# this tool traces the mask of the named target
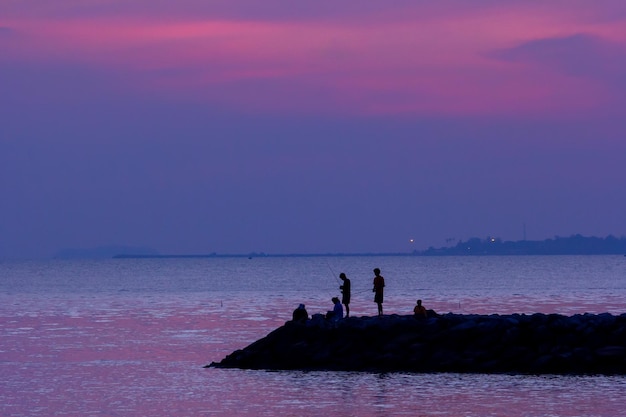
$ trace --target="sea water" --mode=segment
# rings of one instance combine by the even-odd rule
[[[338,273],[345,272],[352,282],[351,316],[376,315],[372,291],[373,267],[379,267],[386,280],[384,314],[410,314],[418,297],[427,308],[440,312],[495,314],[522,313],[626,313],[626,258],[619,256],[421,257],[383,257],[295,257],[0,261],[0,416],[331,416],[621,416],[626,410],[626,376],[491,375],[269,371],[206,368],[202,367],[259,339],[288,320],[297,304],[304,303],[309,313],[326,313],[332,306],[331,297],[340,295]]]

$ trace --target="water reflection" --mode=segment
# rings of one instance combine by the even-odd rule
[[[203,299],[187,297],[173,304],[169,297],[153,297],[149,306],[130,298],[123,300],[109,300],[114,309],[104,300],[94,304],[91,300],[73,301],[80,315],[64,313],[55,300],[41,297],[20,303],[29,314],[14,308],[0,308],[3,317],[0,367],[2,387],[0,391],[0,414],[27,416],[72,415],[120,415],[124,416],[207,415],[245,416],[269,415],[333,415],[339,407],[347,415],[372,416],[392,415],[431,416],[575,416],[619,416],[626,404],[621,395],[626,387],[626,379],[621,377],[574,377],[432,374],[378,374],[322,372],[280,372],[204,369],[203,365],[255,340],[282,323],[284,319],[272,318],[267,306],[258,306],[236,315],[229,309],[205,308]],[[288,312],[291,302],[272,300],[271,306]],[[32,315],[34,302],[40,305],[36,315]],[[263,321],[249,320],[251,316],[267,318]]]
[[[259,260],[263,271],[278,277],[274,292],[267,291],[252,263],[211,263],[213,289],[208,290],[207,264],[178,262],[120,264],[111,262],[70,265],[31,265],[2,276],[0,300],[0,416],[98,415],[103,416],[271,416],[282,415],[305,416],[349,415],[370,416],[619,416],[626,407],[626,378],[601,376],[578,377],[440,374],[379,374],[323,372],[278,372],[208,369],[202,366],[252,342],[284,323],[297,303],[304,302],[311,314],[328,310],[328,294],[338,295],[337,283],[327,276],[328,267],[317,268],[315,258],[300,262]],[[385,312],[409,315],[418,297],[438,312],[477,313],[622,313],[626,296],[624,267],[610,258],[579,260],[557,259],[551,267],[546,259],[501,260],[424,260],[388,258],[375,260],[383,271],[390,270]],[[351,311],[357,316],[375,314],[369,277],[372,259],[349,259],[342,266],[365,272],[352,274],[354,295]],[[511,278],[502,282],[505,271]]]

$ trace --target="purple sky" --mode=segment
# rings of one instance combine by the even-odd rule
[[[622,0],[533,0],[363,1],[151,0],[3,0],[0,4],[0,257],[49,257],[62,248],[87,248],[114,244],[152,247],[163,253],[299,253],[407,251],[445,245],[447,239],[494,236],[507,240],[522,240],[524,223],[528,240],[575,234],[626,236],[626,3]]]

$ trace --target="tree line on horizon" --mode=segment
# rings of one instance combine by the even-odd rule
[[[586,237],[578,234],[567,237],[557,236],[539,241],[522,240],[518,241],[504,241],[499,238],[489,236],[485,238],[474,237],[464,241],[459,241],[455,246],[437,248],[431,247],[421,252],[413,251],[417,255],[439,256],[446,255],[591,255],[626,254],[626,236],[617,237],[610,235],[604,238],[596,237]]]

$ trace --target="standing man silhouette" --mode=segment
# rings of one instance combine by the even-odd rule
[[[342,272],[339,277],[344,283],[339,287],[342,293],[342,304],[344,304],[346,309],[346,317],[349,317],[349,306],[351,295],[351,281],[347,278],[346,274]]]
[[[373,291],[375,294],[374,300],[377,304],[378,308],[378,315],[381,316],[383,315],[383,310],[382,306],[383,300],[383,294],[385,283],[384,278],[380,274],[380,269],[376,267],[373,271],[375,275],[373,282]]]

